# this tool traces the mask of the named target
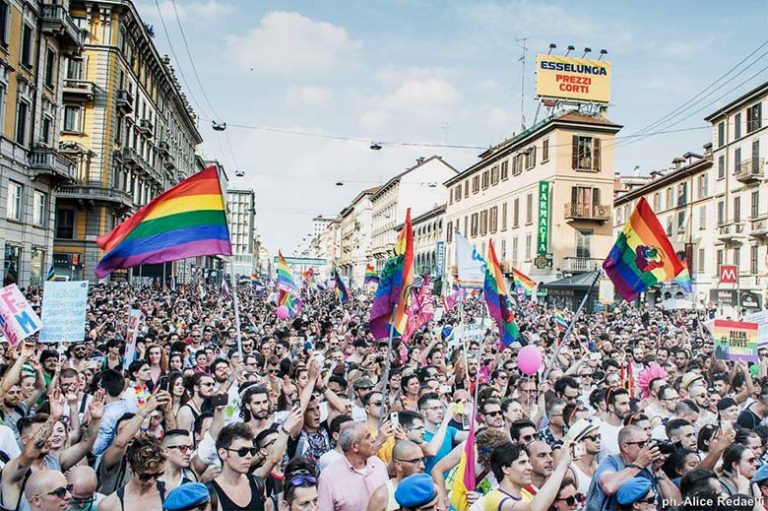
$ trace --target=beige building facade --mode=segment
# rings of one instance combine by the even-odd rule
[[[371,197],[378,191],[379,187],[375,187],[360,192],[340,214],[339,226],[340,250],[337,258],[333,260],[340,274],[347,284],[356,287],[362,287],[367,259],[367,255],[370,249],[372,225],[372,210]]]

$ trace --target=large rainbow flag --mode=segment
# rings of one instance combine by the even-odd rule
[[[450,511],[468,511],[470,508],[467,496],[468,492],[475,491],[476,487],[476,477],[475,428],[476,424],[475,417],[476,413],[473,407],[468,435],[460,461],[455,473],[452,485],[450,497]]]
[[[349,295],[346,287],[340,275],[335,267],[333,269],[335,284],[335,292],[341,303],[347,303],[349,299]]]
[[[295,282],[291,270],[280,250],[278,253],[277,276],[277,286],[278,290],[284,291],[298,297],[300,293],[298,288]]]
[[[626,301],[630,301],[646,289],[660,282],[671,281],[681,273],[683,266],[666,234],[645,198],[640,197],[636,207],[604,262],[602,266],[619,293]]]
[[[395,249],[395,255],[387,261],[381,273],[370,314],[370,330],[376,339],[386,338],[390,333],[390,328],[394,337],[400,337],[405,331],[407,323],[411,290],[414,274],[414,252],[413,231],[411,219],[410,208],[408,208],[404,225],[398,239]]]
[[[211,255],[233,255],[225,209],[225,203],[216,167],[208,167],[171,188],[144,206],[137,212],[110,232],[96,239],[98,246],[106,252],[95,268],[94,273],[99,278],[104,278],[116,269],[129,268],[144,264],[162,263],[192,257]]]
[[[536,284],[532,279],[522,272],[518,270],[513,267],[512,270],[514,281],[515,288],[518,295],[524,295],[525,297],[530,299],[533,294]]]
[[[379,276],[375,269],[374,265],[367,263],[364,276],[364,285],[373,282],[375,283],[379,281]]]
[[[495,320],[499,328],[500,342],[502,349],[509,345],[519,337],[519,330],[512,311],[511,299],[508,293],[503,275],[500,268],[495,252],[492,240],[489,241],[484,287],[484,297],[490,314]]]

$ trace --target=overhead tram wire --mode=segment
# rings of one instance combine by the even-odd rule
[[[208,113],[201,108],[201,104],[194,95],[181,66],[181,62],[176,53],[170,38],[169,32],[165,23],[158,0],[154,0],[158,14],[171,54],[173,57],[176,64],[176,70],[178,71],[184,85],[194,106],[200,114],[209,117]]]
[[[740,66],[768,44],[768,39],[723,74],[717,78],[706,87],[679,106],[631,135],[639,135],[659,126],[659,125],[664,124],[666,120],[677,115],[681,111],[687,110],[691,103],[698,102],[697,98],[706,92],[727,76],[740,67]],[[753,62],[747,66],[744,70],[748,69],[767,53],[764,53]],[[739,74],[744,71],[742,70]]]

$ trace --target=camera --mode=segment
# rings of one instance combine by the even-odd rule
[[[654,445],[658,448],[660,453],[667,456],[678,450],[682,448],[682,445],[680,441],[661,440],[657,440]]]

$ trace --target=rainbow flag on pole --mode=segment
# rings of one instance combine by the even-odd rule
[[[280,289],[278,297],[278,306],[284,305],[288,309],[289,317],[295,317],[300,311],[302,306],[302,302],[300,298]]]
[[[129,268],[144,264],[162,263],[192,257],[211,255],[233,255],[225,209],[225,202],[216,167],[208,167],[163,193],[107,234],[97,239],[98,247],[106,252],[95,268],[94,273],[99,278],[104,278],[116,269]]]
[[[279,290],[287,292],[295,296],[300,295],[299,290],[294,280],[291,270],[281,252],[278,252],[277,277],[277,286]]]
[[[380,280],[378,274],[375,269],[374,265],[367,263],[364,276],[364,285],[371,283],[376,283]]]
[[[673,280],[688,293],[692,293],[692,280],[685,261],[681,262],[683,268],[681,271]]]
[[[489,313],[495,320],[499,328],[500,342],[503,348],[509,345],[519,337],[519,330],[514,318],[511,302],[501,270],[495,252],[492,240],[489,241],[484,287],[484,297]]]
[[[453,511],[468,511],[470,507],[467,496],[468,492],[475,491],[476,487],[476,482],[475,423],[475,410],[473,407],[468,435],[461,458],[454,477],[450,497],[450,509]]]
[[[569,323],[564,316],[560,310],[555,309],[554,313],[555,325],[559,328],[563,330],[567,329]]]
[[[391,328],[395,337],[400,337],[405,331],[407,323],[414,272],[414,251],[413,232],[410,209],[408,208],[404,225],[398,239],[395,249],[395,255],[387,261],[381,273],[370,314],[370,330],[376,339],[380,339],[388,337]]]
[[[346,303],[349,301],[349,297],[347,289],[337,269],[334,266],[333,270],[335,283],[335,292],[341,303]]]
[[[671,281],[681,273],[683,266],[666,234],[645,198],[640,197],[636,207],[603,264],[603,268],[619,293],[626,301],[630,301],[646,289],[660,282]]]
[[[513,267],[512,272],[514,280],[515,289],[518,294],[518,296],[523,295],[527,298],[530,299],[533,294],[536,284],[533,280],[522,272],[518,270]]]

